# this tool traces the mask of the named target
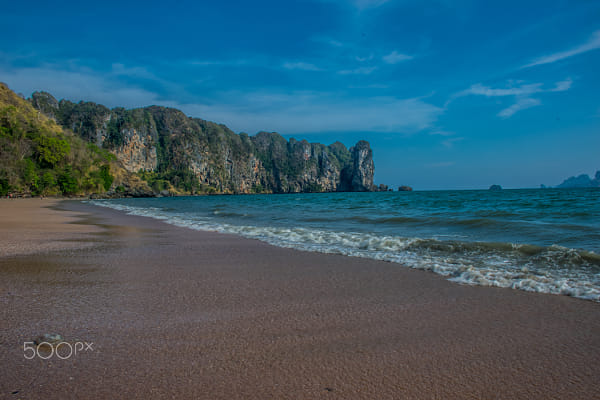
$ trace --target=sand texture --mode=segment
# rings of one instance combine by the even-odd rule
[[[598,398],[600,391],[600,304],[572,298],[506,289],[457,285],[429,272],[408,269],[393,263],[284,249],[234,236],[188,230],[153,220],[76,202],[55,203],[38,199],[0,201],[0,399],[49,399],[88,398],[125,399],[581,399]],[[59,333],[68,343],[93,342],[93,349],[63,359],[24,358],[23,343],[46,333]]]

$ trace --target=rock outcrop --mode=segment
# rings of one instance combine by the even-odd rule
[[[128,172],[137,173],[151,185],[155,191],[172,190],[183,193],[283,193],[351,191],[372,191],[377,189],[373,183],[374,167],[371,148],[368,142],[360,141],[349,150],[340,142],[327,145],[292,139],[287,140],[277,133],[261,132],[254,136],[234,133],[224,125],[186,116],[183,112],[170,108],[155,106],[129,110],[118,108],[111,109],[94,103],[86,102],[75,103],[65,100],[58,101],[48,93],[37,92],[32,95],[31,102],[35,107],[84,139],[112,152]]]
[[[563,181],[560,185],[556,186],[556,188],[585,188],[600,187],[600,171],[597,171],[595,175],[594,179],[592,179],[586,174],[582,174],[577,177],[573,176]]]

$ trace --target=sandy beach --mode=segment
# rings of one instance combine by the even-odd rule
[[[409,269],[393,263],[280,248],[235,236],[195,231],[78,202],[34,199],[0,200],[0,399],[54,399],[79,398],[136,399],[171,398],[228,399],[578,399],[598,397],[600,362],[600,304],[564,296],[538,294],[508,289],[459,285],[429,272]],[[68,344],[89,343],[92,347],[64,358],[25,357],[24,344],[45,333],[59,333]]]

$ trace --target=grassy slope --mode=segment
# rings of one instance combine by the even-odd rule
[[[71,132],[62,128],[54,121],[32,107],[30,103],[18,96],[4,84],[0,82],[0,195],[14,194],[25,195],[76,195],[101,194],[113,187],[125,185],[130,186],[131,176],[121,168],[110,153],[86,142]]]

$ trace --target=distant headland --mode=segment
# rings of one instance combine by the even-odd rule
[[[595,173],[595,177],[592,179],[586,174],[582,174],[578,176],[573,176],[569,178],[564,180],[561,184],[557,185],[556,188],[589,188],[600,187],[600,170]]]

